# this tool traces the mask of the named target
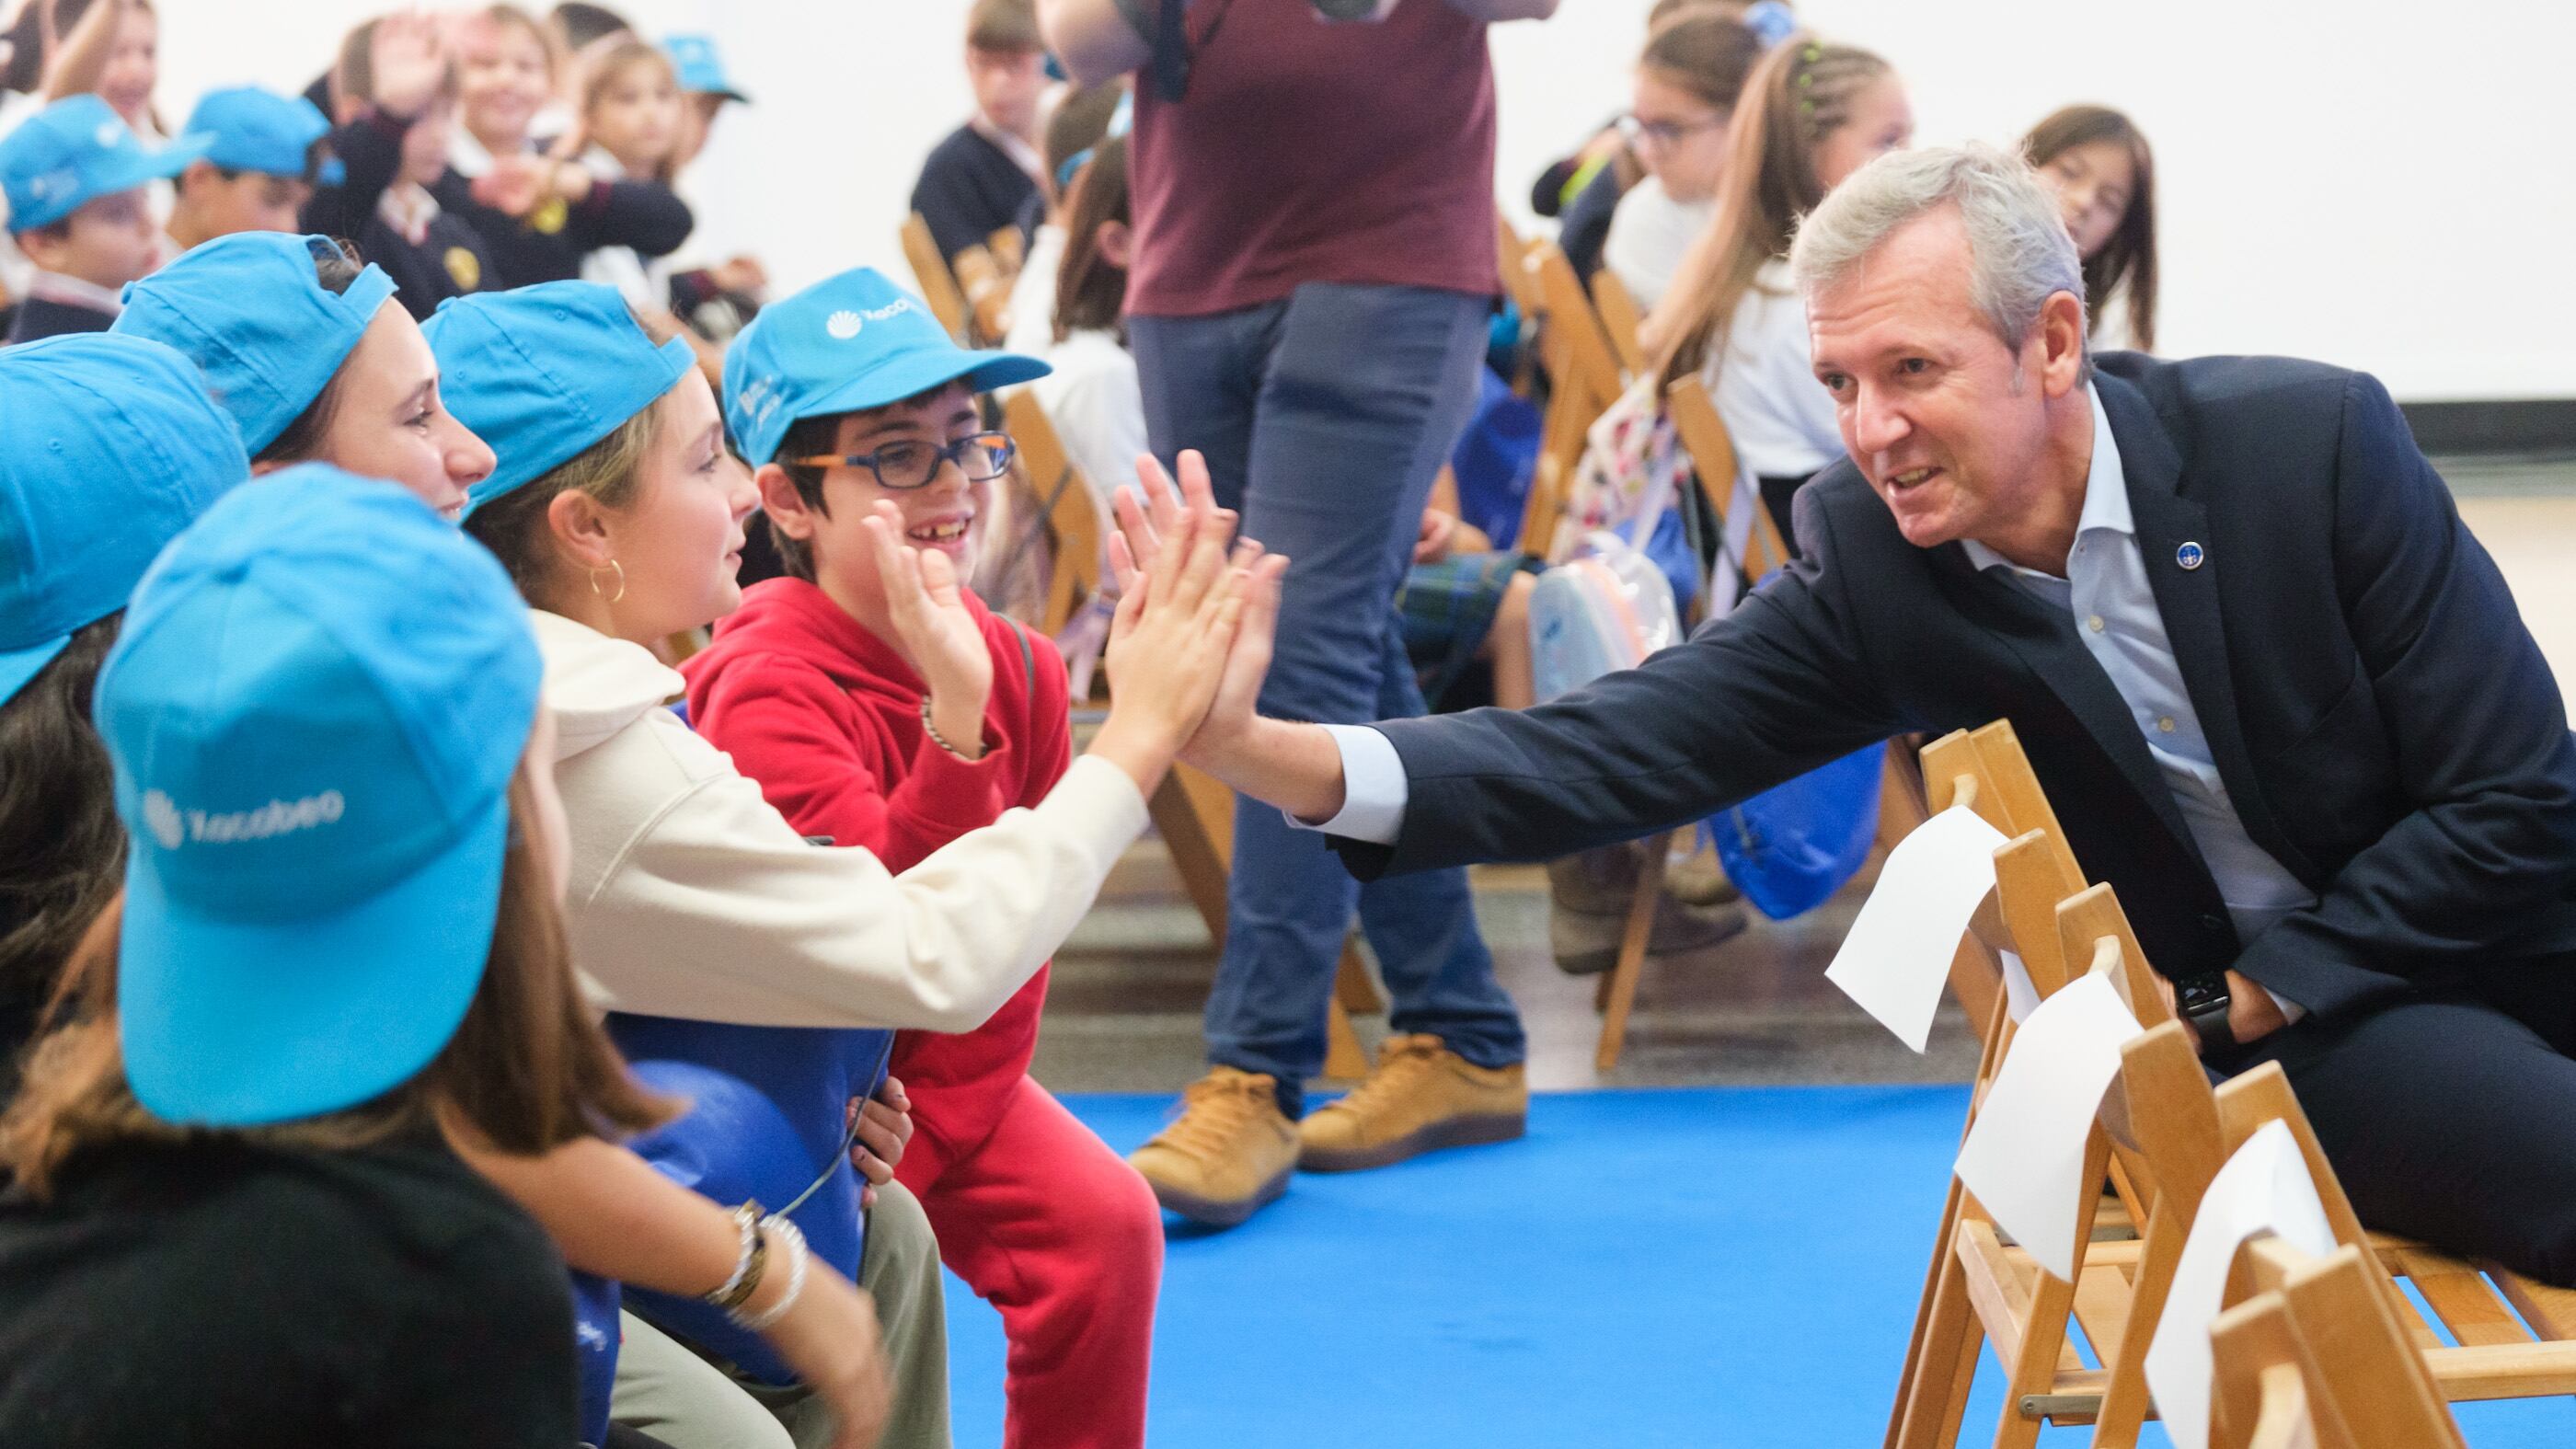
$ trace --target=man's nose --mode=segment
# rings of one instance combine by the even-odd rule
[[[1910,432],[1910,424],[1890,399],[1865,387],[1855,406],[1854,440],[1857,447],[1864,452],[1884,452],[1903,440]]]

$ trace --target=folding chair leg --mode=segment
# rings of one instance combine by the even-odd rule
[[[1356,938],[1346,938],[1339,961],[1336,985],[1336,1000],[1351,1014],[1372,1014],[1384,1011],[1388,1003],[1362,957]]]
[[[1670,841],[1668,834],[1649,838],[1616,959],[1604,980],[1598,1000],[1604,1017],[1596,1052],[1596,1070],[1605,1074],[1614,1070],[1622,1053],[1627,1026],[1662,890]]]
[[[2185,1229],[2161,1205],[2147,1226],[2138,1265],[2135,1270],[2122,1338],[2122,1352],[2108,1366],[2110,1372],[2092,1441],[2093,1449],[2133,1449],[2141,1433],[2150,1398],[2144,1376],[2144,1355],[2171,1291],[2173,1274],[2180,1256]]]
[[[1909,1366],[1907,1390],[1899,1400],[1886,1444],[1887,1449],[1954,1449],[1984,1339],[1970,1302],[1965,1272],[1952,1245],[1944,1243],[1928,1310],[1922,1321],[1919,1351]]]
[[[1958,1271],[1952,1248],[1961,1208],[1963,1190],[1955,1175],[1951,1178],[1942,1212],[1903,1366],[1892,1402],[1886,1445],[1897,1445],[1915,1387],[1925,1372],[1928,1339],[1937,1296],[1945,1274]]]
[[[1337,997],[1330,1002],[1328,1012],[1328,1046],[1323,1075],[1337,1080],[1358,1081],[1366,1077],[1369,1070],[1369,1062],[1353,1027],[1351,1015]]]

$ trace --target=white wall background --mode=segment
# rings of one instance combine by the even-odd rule
[[[2576,178],[2558,95],[2576,45],[2576,7],[2561,0],[2471,0],[2437,8],[2412,0],[1800,0],[1820,31],[1879,49],[1908,77],[1923,140],[2011,139],[2059,103],[2095,99],[2130,111],[2157,146],[2165,271],[2160,331],[2168,353],[2283,351],[2374,370],[2403,398],[2576,396],[2576,292],[2564,263],[2576,221]],[[862,261],[905,275],[893,235],[921,157],[967,108],[959,51],[965,0],[624,0],[623,9],[644,26],[714,32],[754,106],[729,110],[692,184],[711,243],[757,248],[789,286]],[[1497,27],[1493,43],[1503,102],[1498,190],[1522,216],[1535,170],[1622,106],[1647,0],[1566,0],[1554,21]],[[245,80],[298,89],[324,66],[343,28],[384,6],[365,0],[164,0],[163,111],[176,115],[206,86]]]

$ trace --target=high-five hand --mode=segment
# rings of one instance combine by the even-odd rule
[[[1258,541],[1247,541],[1242,563],[1253,570],[1244,590],[1244,611],[1211,707],[1197,732],[1182,747],[1181,758],[1211,771],[1227,750],[1240,742],[1255,720],[1258,695],[1272,657],[1281,581],[1290,561],[1284,556],[1264,556]],[[1163,535],[1198,510],[1214,510],[1211,483],[1202,456],[1193,450],[1179,454],[1181,477],[1178,486],[1149,455],[1138,459],[1139,488],[1119,491],[1114,506],[1120,530],[1110,540],[1111,559],[1122,589],[1132,590],[1149,574],[1136,563],[1163,548]]]
[[[1236,519],[1231,512],[1214,508],[1203,487],[1189,505],[1169,499],[1149,551],[1140,555],[1120,546],[1113,560],[1125,582],[1105,659],[1113,689],[1113,708],[1092,750],[1120,765],[1149,793],[1181,746],[1197,731],[1219,686],[1260,554],[1250,545],[1228,554]]]

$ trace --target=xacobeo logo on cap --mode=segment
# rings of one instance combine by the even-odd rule
[[[834,340],[847,341],[859,336],[867,322],[884,320],[914,310],[910,298],[900,298],[882,307],[861,311],[845,309],[834,312],[826,319],[825,330]]]
[[[217,813],[182,809],[160,789],[148,789],[141,804],[147,826],[163,849],[177,850],[187,843],[224,844],[261,840],[338,822],[345,812],[345,799],[338,790],[329,790],[291,802],[274,800],[254,810]]]

